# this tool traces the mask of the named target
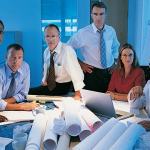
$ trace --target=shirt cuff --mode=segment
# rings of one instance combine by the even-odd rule
[[[19,94],[14,96],[13,96],[17,103],[19,103],[25,100],[25,96],[24,98],[23,96]]]
[[[5,110],[7,103],[7,102],[1,99],[0,100],[0,110]]]
[[[83,82],[79,82],[77,83],[73,83],[73,84],[75,91],[78,91],[82,89],[85,85]]]

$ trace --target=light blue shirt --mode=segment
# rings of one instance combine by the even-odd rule
[[[100,34],[96,31],[98,30],[94,24],[93,22],[92,24],[81,29],[73,36],[72,36],[68,42],[68,44],[72,46],[76,51],[77,52],[77,56],[80,60],[97,68],[99,68],[103,69],[100,59]],[[120,44],[119,43],[117,38],[116,33],[113,27],[106,25],[104,27],[104,32],[103,34],[106,46],[106,56],[107,68],[112,66],[114,62],[115,61],[113,60],[118,58],[118,49]]]
[[[28,93],[30,85],[30,70],[29,65],[25,62],[23,62],[21,66],[18,70],[15,76],[16,87],[14,96],[13,96],[17,102],[21,102],[26,99],[26,97]],[[9,65],[5,64],[4,65],[0,67],[0,110],[4,110],[6,106],[6,102],[3,100],[1,99],[5,99],[7,93],[11,80],[11,76],[12,70],[7,66]]]

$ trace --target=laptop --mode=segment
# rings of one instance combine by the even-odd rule
[[[125,119],[129,117],[133,116],[133,114],[127,112],[121,111],[117,111],[117,114],[116,112],[110,95],[105,93],[98,92],[82,89],[81,91],[82,101],[86,104],[84,105],[97,115],[99,116],[103,116],[107,118],[109,118],[113,117],[117,118],[121,120],[121,119]]]

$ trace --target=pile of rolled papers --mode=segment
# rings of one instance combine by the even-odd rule
[[[70,140],[70,136],[79,136],[79,137],[81,141],[87,137],[93,132],[101,126],[102,124],[101,120],[79,102],[74,100],[73,98],[66,98],[62,101],[63,111],[63,116],[61,111],[57,109],[51,110],[50,109],[48,115],[45,111],[40,111],[36,116],[31,129],[28,139],[26,147],[26,150],[43,150],[41,149],[48,150],[65,150],[69,149]]]
[[[83,105],[79,102],[71,98],[65,98],[62,102],[62,107],[63,113],[58,109],[50,110],[45,112],[43,111],[37,111],[39,112],[36,116],[31,129],[26,146],[26,150],[65,150],[69,150],[70,136],[79,136],[81,142],[74,147],[73,146],[73,150],[132,150],[138,138],[144,133],[145,133],[145,129],[141,126],[137,124],[132,124],[128,125],[114,118],[109,119],[106,123],[103,124],[100,119]]]
[[[145,129],[140,125],[134,123],[129,125],[126,124],[114,118],[111,118],[99,128],[92,134],[86,138],[73,148],[73,150],[133,150],[133,148],[137,140],[141,135],[145,133]]]

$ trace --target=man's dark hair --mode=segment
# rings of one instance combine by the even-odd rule
[[[0,20],[0,23],[3,27],[4,30],[4,22],[3,24],[2,20]]]
[[[107,8],[106,5],[102,2],[96,2],[92,4],[91,11],[92,11],[94,7],[103,8],[104,8],[106,12]]]
[[[17,51],[21,49],[24,53],[24,50],[22,46],[16,43],[12,44],[10,44],[7,48],[7,54],[11,48],[13,48]]]
[[[47,28],[52,28],[52,27],[56,28],[59,34],[60,34],[60,31],[57,25],[53,24],[49,24],[44,28],[44,32]]]

